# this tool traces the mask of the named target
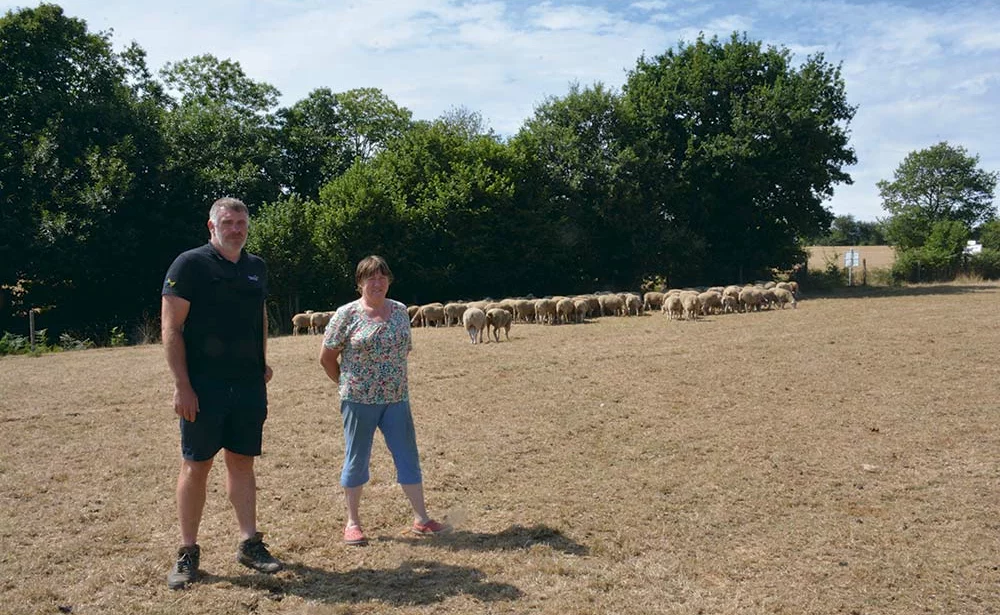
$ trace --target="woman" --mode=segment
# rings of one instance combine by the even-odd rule
[[[408,399],[407,372],[407,354],[412,348],[409,319],[404,304],[385,298],[393,276],[385,260],[378,256],[370,256],[358,262],[355,281],[362,297],[337,309],[327,326],[319,359],[330,380],[338,381],[345,440],[345,457],[341,478],[345,493],[348,518],[343,541],[350,545],[364,545],[368,543],[360,522],[359,505],[363,486],[369,479],[369,464],[375,430],[380,429],[392,455],[399,482],[413,509],[414,519],[411,532],[422,535],[434,535],[449,532],[451,528],[430,518],[426,510],[414,427]]]

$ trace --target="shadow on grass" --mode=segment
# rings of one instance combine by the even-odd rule
[[[276,576],[257,574],[232,578],[206,575],[205,582],[226,581],[238,586],[267,591],[270,599],[279,600],[286,595],[293,595],[308,600],[330,603],[362,603],[377,601],[397,607],[436,604],[454,596],[467,595],[482,602],[513,601],[523,596],[523,592],[513,585],[485,581],[486,575],[478,569],[429,561],[411,561],[389,570],[361,568],[345,572],[333,572],[301,564],[289,563],[284,571]]]
[[[564,536],[561,531],[544,525],[536,525],[528,527],[514,525],[498,533],[480,533],[457,530],[447,535],[428,538],[413,536],[402,536],[394,540],[452,550],[504,551],[529,549],[535,545],[543,545],[569,555],[585,555],[589,552],[586,547]]]

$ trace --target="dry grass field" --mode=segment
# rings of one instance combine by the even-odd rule
[[[378,442],[362,510],[372,543],[363,549],[340,544],[344,516],[338,479],[343,447],[336,392],[316,362],[319,337],[287,337],[271,340],[272,381],[264,454],[258,463],[259,523],[272,549],[289,567],[274,577],[250,573],[235,562],[236,527],[223,487],[221,462],[213,471],[200,541],[205,580],[185,591],[170,591],[164,582],[177,542],[173,492],[179,454],[170,383],[159,345],[0,359],[0,612],[12,614],[466,614],[470,613],[623,614],[1000,614],[1000,370],[998,366],[1000,285],[968,284],[871,291],[804,300],[793,309],[677,322],[657,314],[567,326],[514,325],[509,342],[473,347],[461,329],[414,329],[411,388],[430,509],[457,525],[453,535],[421,540],[402,533],[410,518],[383,445]]]
[[[810,270],[820,271],[826,267],[827,262],[832,261],[842,268],[844,267],[844,256],[848,250],[855,249],[859,254],[859,258],[865,261],[869,270],[891,268],[895,261],[895,251],[892,246],[882,245],[880,246],[809,246],[804,249],[809,253],[808,266]]]

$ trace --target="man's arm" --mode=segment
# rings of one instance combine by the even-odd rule
[[[198,409],[198,399],[191,385],[186,362],[186,350],[183,334],[183,328],[190,309],[190,302],[178,296],[170,295],[163,295],[161,305],[161,334],[167,362],[174,380],[174,411],[181,417],[190,422],[195,420]]]

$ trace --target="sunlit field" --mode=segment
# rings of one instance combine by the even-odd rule
[[[275,369],[263,455],[258,461],[258,522],[273,553],[289,565],[275,577],[252,573],[235,562],[237,527],[224,492],[221,460],[213,471],[201,536],[203,581],[184,591],[170,591],[164,582],[178,543],[173,491],[179,459],[177,426],[162,348],[156,345],[0,359],[0,612],[15,614],[423,613],[680,614],[967,614],[1000,613],[1000,376],[998,368],[1000,285],[931,286],[802,299],[797,308],[673,321],[658,313],[557,326],[514,324],[510,340],[473,347],[461,328],[414,329],[410,381],[429,508],[457,526],[452,535],[422,540],[403,533],[411,518],[383,444],[379,440],[361,512],[372,544],[361,549],[340,544],[345,515],[338,481],[343,447],[336,390],[317,363],[319,336],[272,338],[269,358]]]

